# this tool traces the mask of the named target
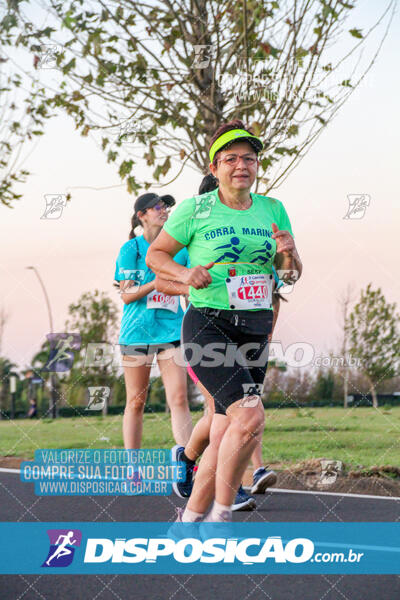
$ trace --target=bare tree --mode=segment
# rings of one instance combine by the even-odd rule
[[[27,143],[42,135],[45,120],[50,114],[43,100],[42,94],[34,89],[38,82],[33,78],[27,78],[16,71],[14,60],[4,54],[7,43],[7,27],[13,22],[16,26],[17,20],[12,21],[12,15],[6,14],[0,22],[0,29],[2,36],[2,47],[0,51],[0,203],[11,208],[13,203],[21,198],[22,194],[16,193],[15,186],[19,183],[25,183],[30,172],[23,167],[27,156],[23,156],[23,149],[28,150]]]
[[[302,158],[372,66],[389,28],[395,9],[395,0],[387,0],[370,26],[363,32],[353,20],[353,10],[357,3],[340,0],[244,0],[240,3],[229,0],[157,0],[143,2],[131,0],[95,0],[85,7],[75,0],[46,0],[44,6],[48,11],[45,29],[29,19],[36,2],[30,0],[30,13],[17,2],[10,2],[8,12],[0,24],[4,54],[9,47],[24,48],[30,52],[34,73],[52,59],[58,72],[57,82],[36,87],[40,110],[61,109],[71,116],[83,136],[91,135],[101,146],[109,162],[115,162],[129,192],[154,185],[154,180],[164,186],[177,177],[186,165],[201,173],[207,172],[209,161],[207,147],[211,134],[221,122],[236,118],[245,119],[265,142],[267,153],[261,160],[258,184],[264,193],[281,183]],[[150,181],[142,180],[136,163],[144,158],[154,170]],[[380,41],[373,49],[367,41],[378,28]],[[362,50],[373,50],[363,65]],[[35,76],[25,70],[25,77]],[[52,47],[55,54],[49,58]]]

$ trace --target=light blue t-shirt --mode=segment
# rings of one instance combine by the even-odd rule
[[[177,312],[161,308],[147,308],[147,295],[138,300],[124,305],[119,338],[119,344],[125,345],[142,344],[159,344],[172,342],[180,339],[181,325],[184,312],[179,304]],[[155,280],[155,274],[146,266],[145,259],[149,246],[149,244],[142,235],[128,241],[121,248],[117,259],[114,279],[118,281],[130,279],[134,280],[142,285]],[[174,260],[184,266],[189,266],[189,258],[187,250],[183,248],[174,256]]]

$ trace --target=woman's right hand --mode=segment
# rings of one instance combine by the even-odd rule
[[[200,265],[186,269],[182,279],[183,283],[198,289],[206,288],[212,281],[211,275],[208,270],[214,265],[214,262],[211,262],[204,266]]]

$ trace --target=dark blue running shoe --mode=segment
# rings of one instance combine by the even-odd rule
[[[251,494],[263,494],[267,488],[275,484],[277,480],[277,474],[272,470],[267,468],[261,467],[254,472],[253,477],[253,484],[251,488]]]
[[[241,484],[237,493],[234,502],[231,507],[232,511],[250,511],[256,508],[256,502],[254,498],[245,492]]]
[[[190,497],[192,491],[193,485],[193,470],[196,463],[190,464],[185,461],[183,461],[182,456],[184,452],[184,447],[176,445],[171,449],[171,462],[182,462],[185,466],[186,473],[186,477],[185,481],[178,481],[172,483],[173,491],[181,498],[186,498]]]

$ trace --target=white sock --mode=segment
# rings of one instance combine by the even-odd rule
[[[207,521],[216,522],[230,522],[232,519],[232,513],[231,506],[227,506],[217,503],[219,502],[214,501],[212,508],[208,516]]]
[[[182,522],[198,522],[202,520],[204,516],[204,513],[198,513],[189,509],[186,507],[183,514],[182,515]]]

